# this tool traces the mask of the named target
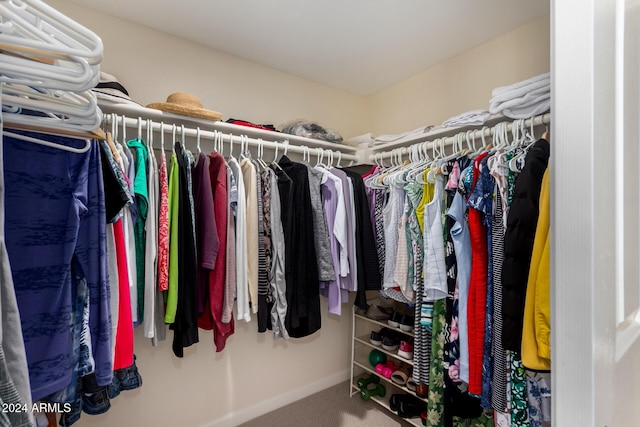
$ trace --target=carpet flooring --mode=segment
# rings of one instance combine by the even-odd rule
[[[241,425],[241,427],[386,427],[407,427],[411,425],[372,401],[363,401],[357,394],[349,398],[349,382],[344,382],[271,412]]]

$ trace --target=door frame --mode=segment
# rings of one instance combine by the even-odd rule
[[[614,384],[616,332],[616,249],[614,208],[618,197],[612,185],[616,162],[614,146],[615,132],[615,46],[616,0],[551,0],[551,63],[552,107],[550,176],[551,180],[551,294],[553,372],[552,377],[552,414],[554,426],[614,426]]]

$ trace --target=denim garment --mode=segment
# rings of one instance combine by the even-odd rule
[[[460,371],[459,376],[460,380],[467,382],[469,378],[468,328],[467,327],[467,312],[468,294],[471,270],[471,246],[470,241],[469,228],[465,218],[466,204],[463,196],[458,192],[454,198],[452,205],[447,214],[456,221],[450,232],[453,240],[458,269],[458,329],[460,344]]]

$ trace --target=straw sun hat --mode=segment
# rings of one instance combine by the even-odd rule
[[[202,104],[198,98],[191,94],[178,92],[168,96],[166,102],[159,102],[148,104],[147,108],[155,109],[171,113],[192,117],[215,121],[219,121],[222,117],[221,113],[203,108]]]

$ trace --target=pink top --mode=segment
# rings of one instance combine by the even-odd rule
[[[120,219],[113,224],[116,251],[119,287],[118,321],[116,335],[114,361],[114,370],[126,368],[133,364],[134,341],[129,282],[125,240],[122,219]]]
[[[158,287],[159,291],[164,291],[168,290],[169,245],[169,220],[168,197],[168,186],[167,165],[164,151],[161,152],[161,163],[159,173],[160,194],[159,205],[158,230],[158,257],[157,261],[158,269]]]

